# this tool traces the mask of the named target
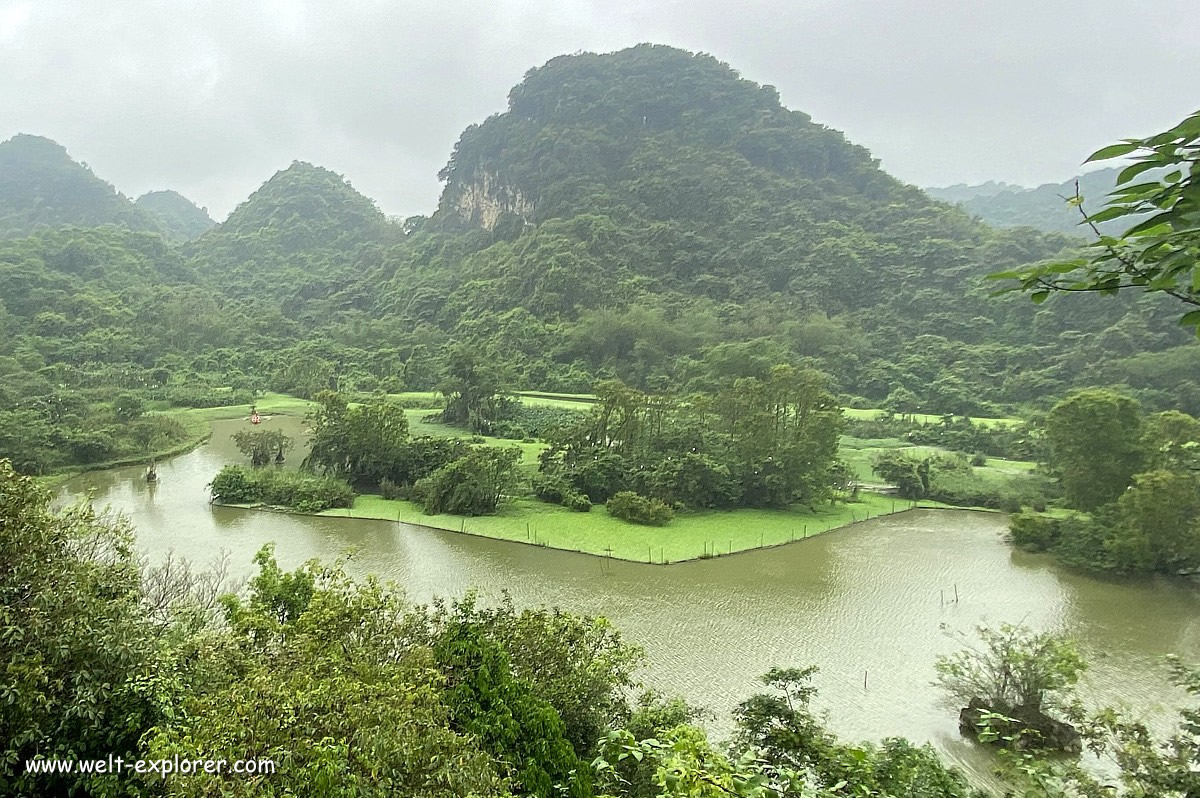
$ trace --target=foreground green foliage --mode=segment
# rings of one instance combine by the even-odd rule
[[[1027,627],[1003,624],[997,628],[982,626],[976,630],[981,646],[971,646],[953,655],[940,657],[936,665],[939,683],[961,707],[960,730],[966,735],[990,742],[1013,741],[1021,746],[1078,752],[1080,748],[1079,732],[1059,715],[1079,712],[1072,700],[1072,690],[1086,667],[1073,642],[1051,633],[1037,633]]]
[[[1200,139],[1200,110],[1165,132],[1141,139],[1133,138],[1105,147],[1090,156],[1088,161],[1130,158],[1133,162],[1122,169],[1104,207],[1090,214],[1082,210],[1083,197],[1075,196],[1068,203],[1079,208],[1087,224],[1098,234],[1084,258],[1035,264],[1031,268],[992,275],[996,279],[1016,279],[1021,290],[1031,291],[1032,300],[1039,303],[1055,292],[1096,292],[1111,295],[1130,290],[1164,294],[1185,305],[1182,325],[1200,328],[1200,295]],[[1107,221],[1140,218],[1119,237],[1101,235],[1094,226]]]

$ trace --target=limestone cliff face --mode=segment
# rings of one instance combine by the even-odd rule
[[[533,212],[533,203],[524,196],[519,190],[503,184],[494,173],[484,171],[477,175],[475,180],[463,186],[454,205],[455,212],[464,220],[491,231],[505,212],[527,217]]]

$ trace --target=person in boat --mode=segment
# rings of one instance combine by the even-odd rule
[[[252,405],[250,411],[250,415],[249,419],[251,424],[257,425],[261,422],[261,418],[256,409],[256,406]]]
[[[152,483],[156,482],[158,478],[156,468],[156,462],[152,460],[145,475],[146,482]]]

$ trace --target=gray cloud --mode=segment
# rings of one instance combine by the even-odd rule
[[[275,171],[301,158],[343,173],[387,212],[399,216],[433,211],[439,189],[435,176],[463,127],[503,108],[508,91],[528,69],[564,52],[615,49],[650,40],[712,53],[756,81],[776,85],[784,101],[872,149],[895,176],[923,185],[996,179],[1028,184],[1066,179],[1089,152],[1117,138],[1162,129],[1196,108],[1186,89],[1200,84],[1200,32],[1193,0],[1160,0],[1135,6],[1116,0],[904,0],[688,0],[496,0],[482,1],[161,0],[0,0],[0,139],[21,131],[51,136],[128,195],[162,187],[177,189],[221,218]]]

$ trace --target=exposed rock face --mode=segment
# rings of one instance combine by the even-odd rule
[[[976,697],[960,713],[960,734],[978,740],[983,716],[988,713],[998,714],[1016,721],[1015,723],[999,723],[994,719],[990,721],[990,727],[1001,736],[994,744],[1005,745],[1004,737],[1017,737],[1017,750],[1038,749],[1060,751],[1070,754],[1079,754],[1083,748],[1081,738],[1074,726],[1046,715],[1041,709],[1032,707],[1013,707],[1007,706],[989,707],[982,698]]]
[[[505,185],[492,173],[485,171],[472,182],[464,185],[455,205],[455,210],[461,218],[486,230],[492,231],[504,213],[511,213],[525,218],[533,212],[533,203],[523,196],[520,191],[510,186]]]

